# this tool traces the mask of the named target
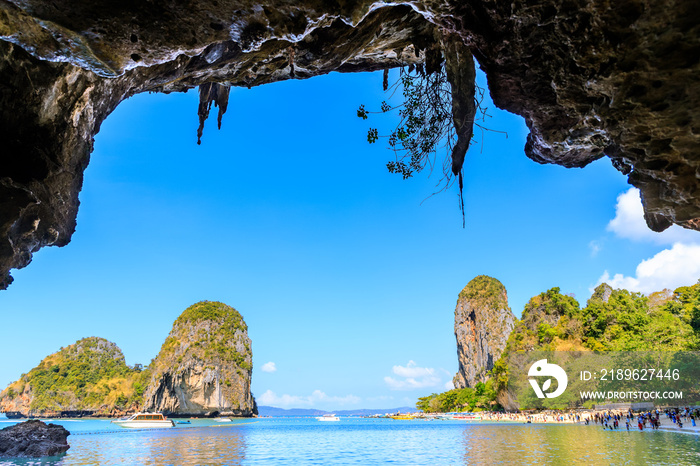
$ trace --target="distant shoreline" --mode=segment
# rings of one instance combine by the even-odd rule
[[[114,413],[114,414],[95,411],[86,411],[67,411],[32,414],[26,415],[20,412],[12,411],[1,413],[9,419],[15,420],[26,419],[34,419],[117,419],[121,417],[128,416],[136,413],[136,411]],[[167,413],[166,417],[175,419],[188,418],[203,419],[223,417],[242,418],[251,418],[255,417],[254,415],[248,416],[243,416],[239,414],[230,412],[212,412],[210,413]]]
[[[627,431],[624,423],[610,432],[628,432],[652,433],[657,432],[676,433],[689,435],[700,436],[700,426],[695,427],[686,423],[681,430],[669,419],[662,418],[660,428],[655,430],[650,427],[646,427],[640,432],[635,421]],[[481,419],[467,420],[458,419],[452,420],[442,420],[442,422],[469,425],[481,425],[485,426],[497,424],[518,425],[525,425],[529,423],[521,417],[524,413],[509,413],[515,416],[495,418],[486,417]],[[579,421],[566,419],[558,420],[552,419],[551,414],[538,419],[531,419],[529,424],[538,426],[577,425],[593,429],[601,429],[602,425],[591,422],[587,426],[583,420]],[[107,421],[116,417],[98,416],[84,416],[79,418],[59,417],[27,418],[12,418],[0,417],[0,422],[10,422],[15,421],[19,423],[32,419],[38,419],[45,422],[58,421],[102,420]],[[316,416],[303,415],[271,416],[251,417],[257,420],[267,419],[304,418],[310,419]],[[391,420],[391,418],[374,418],[355,414],[343,416],[358,419],[378,419]],[[398,422],[418,422],[428,420],[428,417],[415,417],[417,418]],[[211,417],[203,417],[199,416],[192,419],[216,419]],[[251,419],[239,415],[237,419]],[[213,427],[227,427],[221,425]]]

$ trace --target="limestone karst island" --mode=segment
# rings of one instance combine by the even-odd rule
[[[118,417],[139,411],[160,412],[170,417],[211,417],[226,416],[249,417],[257,414],[257,407],[250,388],[252,371],[252,350],[245,320],[234,308],[219,302],[202,301],[187,308],[176,320],[158,355],[146,366],[131,367],[126,365],[123,353],[116,344],[97,337],[84,338],[43,359],[39,365],[8,386],[0,395],[0,409],[10,418],[103,417]]]
[[[584,391],[591,392],[615,385],[617,372],[611,377],[609,372],[616,364],[625,380],[625,371],[630,371],[630,383],[634,378],[634,364],[647,364],[646,358],[664,356],[672,361],[667,363],[687,370],[685,401],[692,403],[700,401],[697,387],[692,380],[697,375],[694,356],[674,358],[686,354],[693,355],[700,347],[700,282],[673,290],[660,290],[647,296],[622,289],[614,289],[604,283],[597,287],[583,308],[573,296],[562,294],[560,288],[553,288],[531,298],[522,311],[520,319],[515,318],[509,306],[505,286],[497,279],[482,275],[473,279],[459,294],[455,314],[454,328],[458,351],[459,369],[454,378],[455,389],[420,398],[416,407],[426,412],[486,412],[482,417],[490,419],[510,418],[536,422],[554,421],[560,414],[528,414],[544,409],[570,410],[567,420],[589,416],[585,410],[608,405],[607,396],[601,399],[579,396]],[[562,358],[563,362],[580,370],[570,371],[579,378],[568,379],[566,394],[551,399],[534,397],[525,379],[529,369],[523,362],[533,362],[539,357]],[[673,373],[665,372],[653,380],[650,371],[646,374],[655,387],[681,386],[680,375],[675,381]],[[593,367],[602,371],[597,380],[583,380],[578,363],[588,360],[593,361]],[[629,409],[635,405],[654,406],[648,400],[633,398],[617,405],[618,409]],[[569,358],[580,359],[576,365]],[[637,381],[644,376],[638,372]],[[605,355],[622,355],[617,358]]]
[[[628,464],[698,466],[700,459],[700,3],[690,0],[403,0],[399,2],[287,0],[0,0],[0,466],[171,465],[251,466]]]

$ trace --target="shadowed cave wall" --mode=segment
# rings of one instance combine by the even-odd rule
[[[224,104],[227,86],[255,86],[285,79],[303,79],[335,71],[346,72],[370,71],[428,62],[444,56],[453,94],[454,117],[465,138],[472,133],[469,119],[473,90],[473,55],[486,73],[493,100],[499,107],[523,116],[530,130],[524,154],[538,162],[580,168],[604,155],[641,190],[647,224],[658,232],[673,224],[700,230],[700,192],[697,187],[700,164],[700,11],[692,1],[630,0],[615,1],[537,0],[506,2],[488,0],[390,3],[315,1],[170,1],[0,0],[0,290],[11,284],[10,269],[28,265],[34,252],[47,245],[67,245],[75,228],[82,179],[100,124],[121,101],[139,92],[179,92],[205,84],[202,93]],[[458,171],[460,154],[452,154]]]

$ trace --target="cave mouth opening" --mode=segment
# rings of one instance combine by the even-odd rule
[[[332,72],[374,71],[414,64],[431,68],[436,56],[444,56],[453,99],[452,114],[457,135],[451,154],[453,176],[464,177],[461,168],[472,134],[470,122],[473,111],[473,53],[487,72],[495,104],[524,117],[530,130],[524,153],[538,163],[551,163],[570,168],[585,166],[607,155],[641,192],[647,226],[661,232],[673,223],[692,229],[698,228],[697,173],[694,99],[698,61],[691,59],[694,44],[672,49],[659,43],[672,37],[692,36],[684,9],[649,5],[630,14],[627,8],[552,9],[547,5],[528,7],[490,3],[423,5],[348,4],[249,6],[203,2],[198,9],[183,15],[179,4],[91,7],[76,3],[69,13],[50,8],[38,0],[30,8],[13,6],[4,10],[8,18],[6,40],[0,41],[0,102],[3,113],[0,135],[12,152],[0,175],[3,217],[0,226],[0,288],[6,288],[12,280],[8,271],[28,266],[33,254],[46,245],[68,245],[74,232],[83,177],[100,125],[122,100],[143,92],[177,92],[211,83],[207,95],[216,89],[215,101],[220,109],[228,105],[220,85],[252,87],[279,81],[317,76]],[[135,24],[134,17],[149,19]]]
[[[101,257],[110,270],[98,287],[108,294],[110,283],[118,289],[131,286],[133,263],[141,263],[137,281],[146,284],[160,275],[186,289],[187,263],[198,272],[213,267],[194,283],[217,296],[226,285],[213,272],[228,264],[240,263],[265,282],[264,261],[286,271],[276,275],[276,283],[284,280],[305,253],[316,259],[312,268],[304,267],[310,284],[315,270],[329,270],[333,256],[356,272],[362,267],[340,250],[348,243],[357,258],[379,253],[385,237],[396,250],[386,259],[386,263],[409,263],[411,250],[422,240],[406,231],[437,233],[426,224],[442,225],[454,239],[445,243],[441,256],[453,254],[461,242],[487,245],[487,231],[493,228],[511,232],[513,223],[522,224],[529,222],[528,208],[559,212],[568,207],[551,199],[562,185],[554,179],[561,175],[581,189],[581,181],[571,181],[581,174],[555,166],[539,166],[521,155],[528,128],[520,117],[495,109],[494,125],[505,128],[511,137],[490,137],[467,158],[467,212],[473,212],[474,228],[462,236],[451,229],[459,226],[454,195],[436,196],[421,208],[421,203],[433,192],[437,179],[420,176],[407,181],[387,173],[384,164],[391,155],[384,145],[368,145],[365,136],[367,123],[356,117],[357,103],[383,99],[382,72],[337,74],[231,91],[230,107],[221,130],[216,132],[216,119],[209,120],[202,146],[196,143],[198,93],[142,94],[123,102],[108,118],[96,138],[96,149],[86,173],[77,238],[86,247],[83,258]],[[80,258],[67,258],[76,276],[85,276],[85,270],[98,271],[99,267]],[[265,244],[279,244],[288,251],[266,251]],[[241,261],[236,245],[249,250]],[[523,201],[511,207],[513,193]],[[563,224],[555,224],[563,237],[567,235]],[[603,204],[615,198],[607,190],[607,201],[595,198]],[[328,247],[322,252],[314,248],[314,242]],[[608,171],[596,163],[595,174]],[[442,242],[435,235],[426,245]],[[533,233],[527,234],[528,241],[537,242]],[[485,86],[485,74],[477,77]]]
[[[454,195],[435,196],[426,204],[420,204],[437,182],[422,175],[406,181],[387,173],[384,166],[388,153],[385,145],[368,145],[365,137],[367,123],[355,116],[358,103],[383,98],[382,73],[331,74],[304,81],[288,81],[247,89],[234,89],[221,131],[217,131],[215,118],[208,120],[202,145],[196,145],[198,93],[142,94],[122,102],[103,124],[86,174],[76,236],[68,249],[45,248],[31,268],[22,269],[5,302],[37,318],[37,331],[65,328],[66,317],[75,318],[70,331],[78,335],[97,334],[125,344],[125,352],[146,362],[158,349],[131,344],[172,321],[172,312],[203,298],[229,302],[244,313],[263,363],[265,348],[290,347],[303,368],[322,367],[332,358],[350,367],[367,358],[377,358],[372,341],[398,334],[397,354],[411,355],[421,334],[438,335],[447,342],[434,344],[446,355],[430,366],[449,367],[455,357],[451,333],[454,290],[463,287],[465,277],[526,254],[525,261],[510,262],[513,272],[491,272],[512,284],[517,273],[543,274],[561,261],[537,239],[574,230],[589,220],[575,217],[602,198],[594,195],[591,204],[566,205],[587,199],[585,183],[602,174],[620,176],[602,161],[588,168],[592,174],[536,164],[521,155],[528,128],[520,117],[494,110],[494,124],[509,127],[509,139],[494,137],[467,158],[467,208],[482,223],[465,231],[460,228]],[[532,223],[533,212],[564,212],[562,216],[518,232],[513,226]],[[389,356],[378,358],[379,375],[398,362]],[[513,288],[511,302],[517,305],[531,291]],[[318,347],[355,348],[352,352],[318,351]],[[57,314],[38,319],[41,310],[50,308]],[[18,315],[7,321],[10,326],[19,325]],[[370,342],[357,349],[358,337]]]

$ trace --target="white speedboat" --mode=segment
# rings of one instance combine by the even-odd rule
[[[481,420],[481,416],[477,414],[469,413],[465,414],[458,414],[453,416],[453,419],[458,420],[476,421]]]
[[[338,421],[341,419],[334,414],[325,414],[325,415],[315,418],[320,421]]]
[[[111,422],[126,428],[165,428],[174,427],[175,423],[171,420],[167,418],[161,413],[143,413],[139,412],[128,417],[112,421]]]

